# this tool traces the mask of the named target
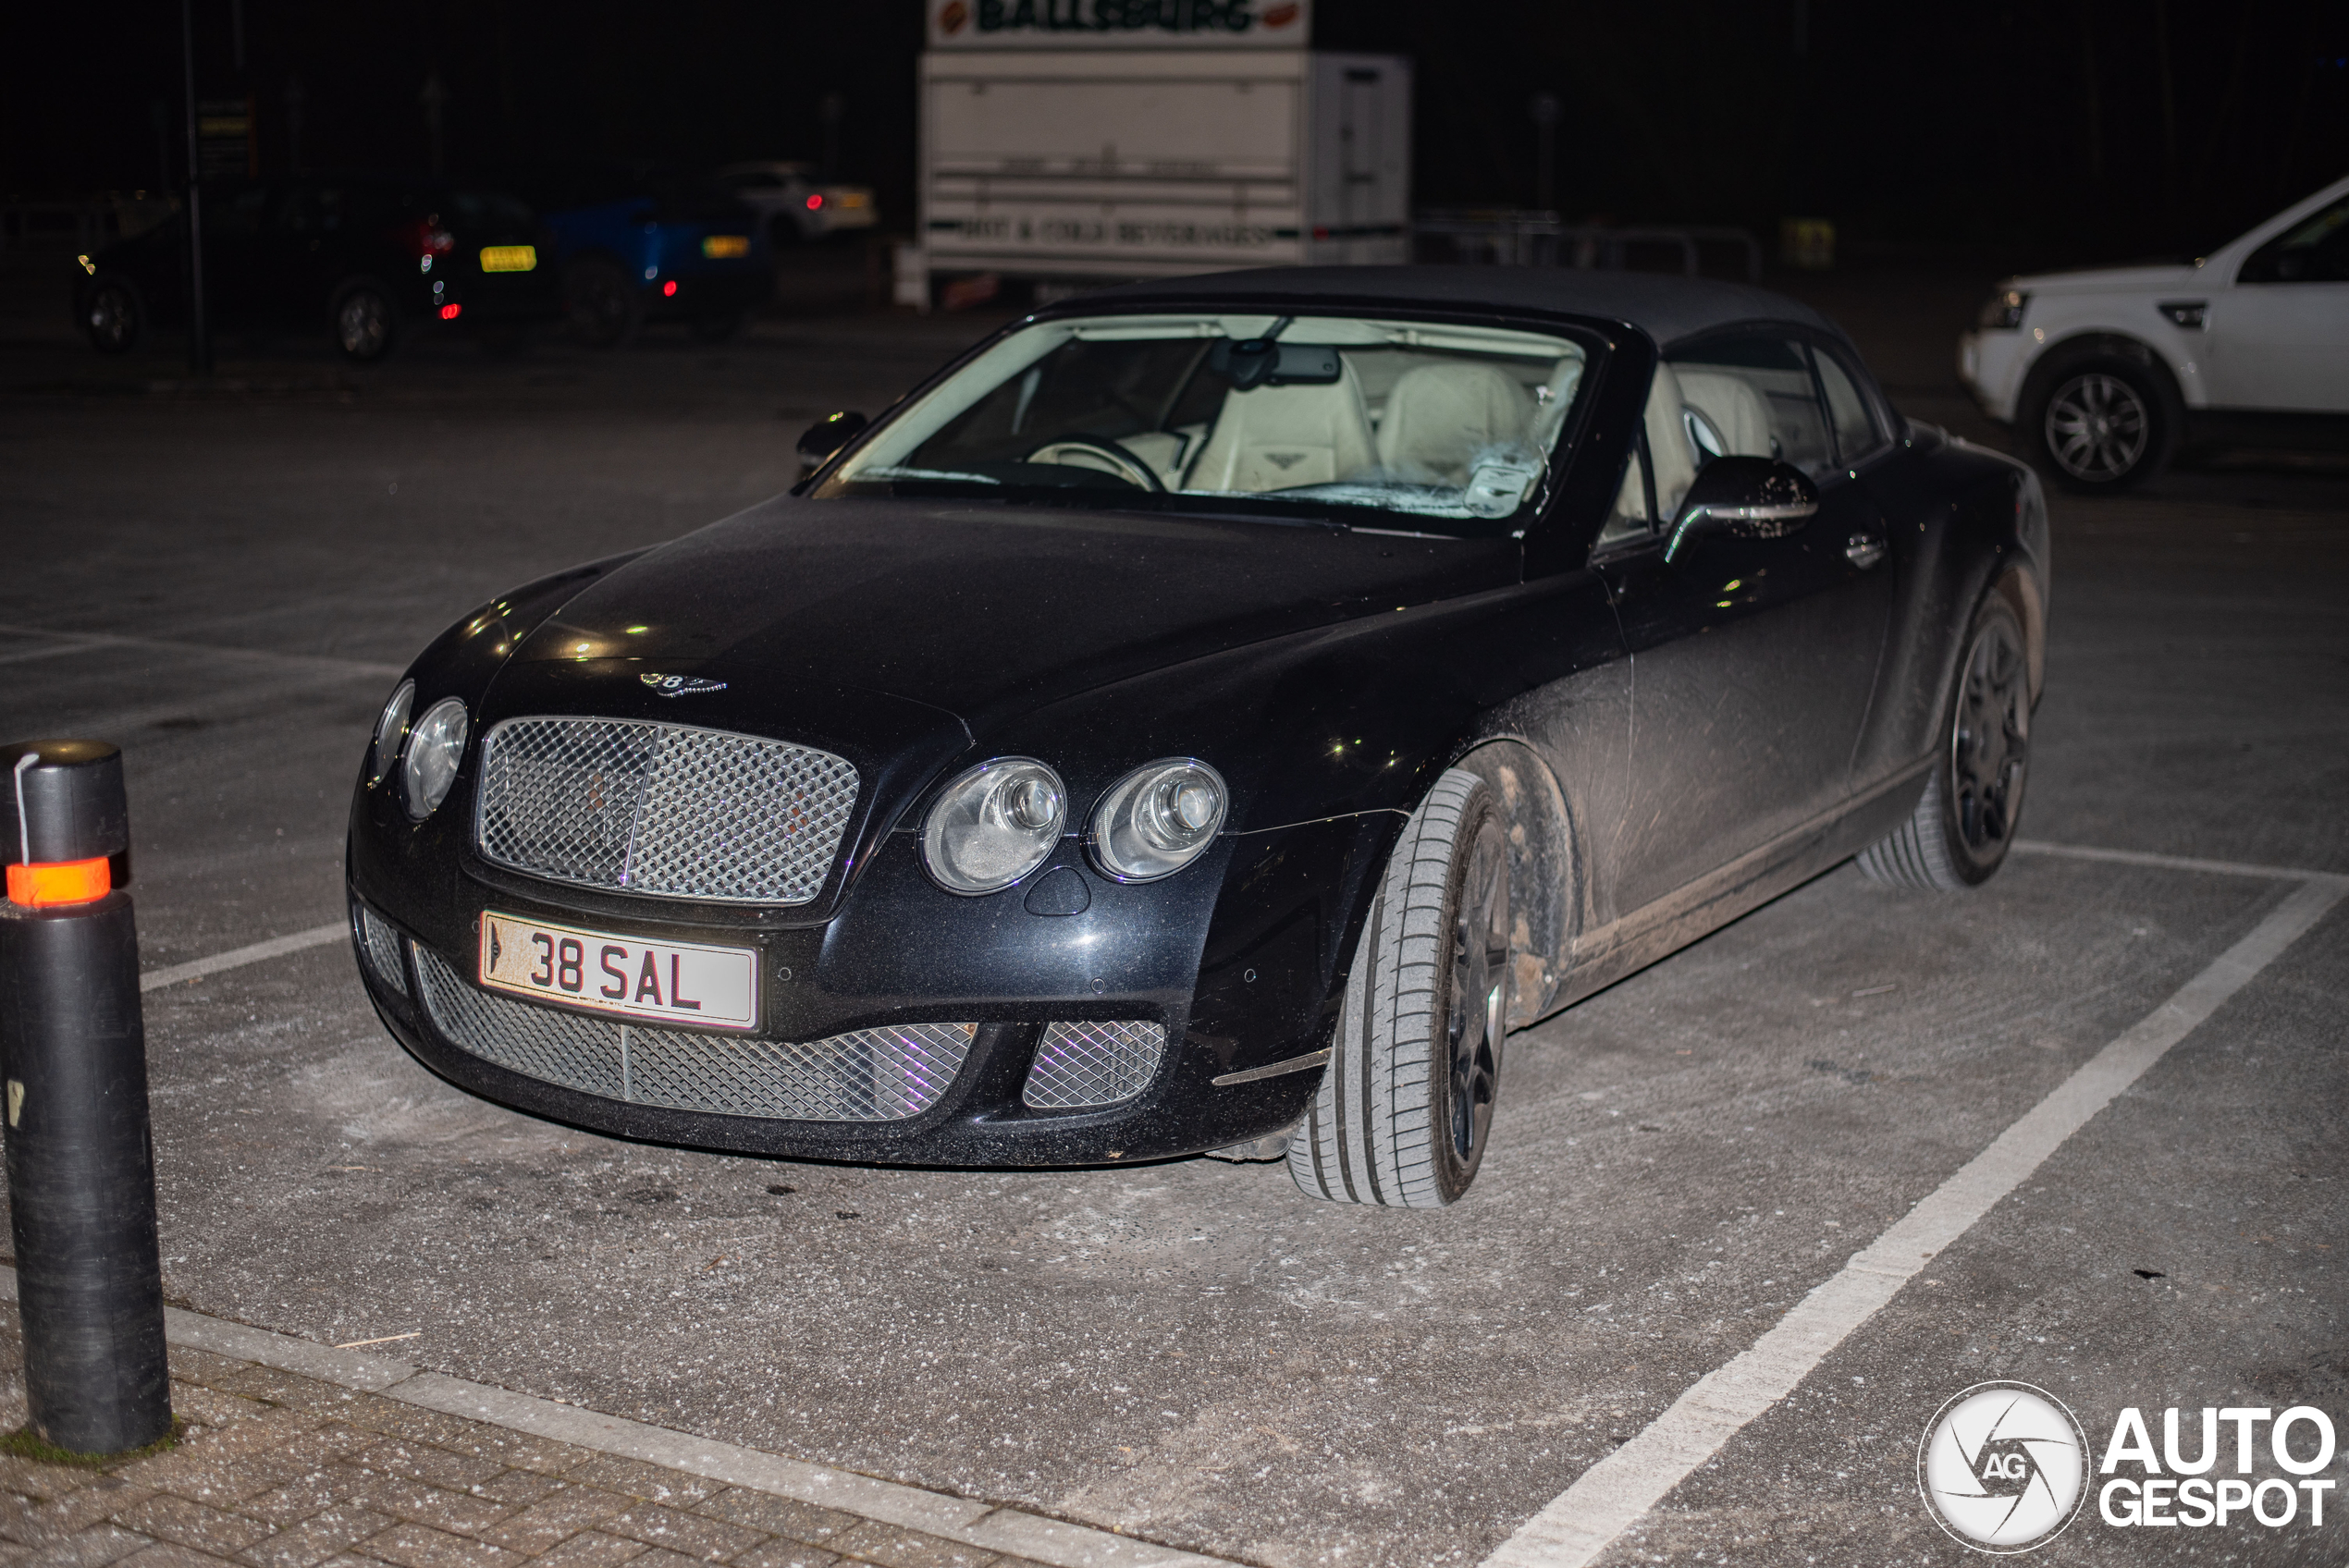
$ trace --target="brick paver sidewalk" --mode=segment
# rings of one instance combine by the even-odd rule
[[[905,1568],[1037,1568],[1037,1564],[889,1524],[450,1415],[183,1345],[173,1345],[174,1403],[188,1430],[175,1451],[102,1471],[0,1457],[0,1568],[692,1568],[713,1562],[742,1568],[825,1568],[846,1562]],[[0,1367],[22,1366],[11,1304],[0,1324]],[[0,1390],[0,1419],[12,1430],[24,1420],[21,1383]]]

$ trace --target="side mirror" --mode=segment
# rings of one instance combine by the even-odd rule
[[[1717,531],[1750,538],[1778,538],[1798,531],[1820,508],[1816,490],[1805,473],[1784,461],[1749,456],[1723,456],[1708,461],[1691,483],[1673,524],[1666,554],[1668,560],[1691,533]]]
[[[867,427],[869,421],[858,411],[841,411],[829,416],[808,428],[797,441],[796,449],[801,464],[800,477],[805,479]]]

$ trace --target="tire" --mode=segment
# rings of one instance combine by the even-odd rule
[[[1944,736],[1923,796],[1907,823],[1856,857],[1863,875],[1883,885],[1953,892],[1983,883],[2002,865],[2020,822],[2027,777],[2030,704],[2026,646],[2020,619],[2007,596],[1994,589],[1976,612],[1945,711]]]
[[[602,259],[588,259],[573,265],[565,276],[563,293],[566,312],[580,338],[593,348],[614,349],[632,341],[642,323],[643,305],[633,281],[618,264]]]
[[[335,297],[330,315],[336,348],[344,358],[362,364],[380,361],[392,352],[401,334],[399,315],[388,291],[376,282],[363,279],[345,285]]]
[[[718,312],[692,317],[689,329],[695,341],[707,344],[720,344],[735,341],[742,336],[747,318],[747,312],[736,311],[729,312]]]
[[[98,279],[81,312],[81,325],[96,351],[105,354],[128,353],[141,346],[146,335],[146,313],[137,288],[123,278],[108,276]]]
[[[2030,459],[2065,487],[2085,493],[2115,493],[2146,482],[2166,469],[2174,452],[2183,418],[2172,396],[2148,367],[2114,355],[2063,361],[2038,377],[2017,420]]]
[[[1328,1066],[1308,1116],[1291,1140],[1290,1174],[1306,1195],[1335,1202],[1425,1208],[1447,1206],[1464,1195],[1479,1170],[1488,1138],[1510,1001],[1508,852],[1500,806],[1482,778],[1454,768],[1445,773],[1406,826],[1385,871],[1357,950]]]

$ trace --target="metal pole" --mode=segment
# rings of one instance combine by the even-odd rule
[[[183,44],[183,83],[188,165],[187,208],[189,307],[189,365],[192,374],[209,375],[213,369],[213,355],[208,328],[203,251],[200,145],[198,141],[192,13],[192,0],[182,0]]]
[[[146,1447],[172,1431],[136,935],[130,897],[118,887],[129,847],[120,752],[104,741],[39,741],[0,749],[7,899],[0,903],[0,1076],[5,1076],[5,1141],[30,1419],[34,1434],[68,1452],[105,1456]]]

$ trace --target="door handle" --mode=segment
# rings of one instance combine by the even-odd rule
[[[1873,568],[1879,563],[1885,555],[1886,544],[1881,538],[1863,533],[1854,533],[1849,539],[1845,548],[1847,558],[1856,567],[1863,570]]]

